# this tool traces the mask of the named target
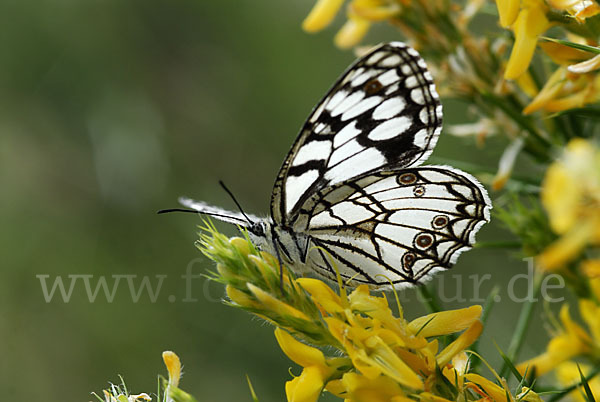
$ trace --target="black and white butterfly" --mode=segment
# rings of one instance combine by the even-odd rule
[[[277,256],[296,273],[310,273],[335,281],[337,269],[348,285],[367,284],[382,288],[400,287],[424,282],[436,272],[450,268],[462,252],[474,244],[476,231],[489,220],[491,203],[484,187],[469,174],[448,166],[420,166],[433,151],[442,127],[442,107],[431,76],[424,61],[415,50],[400,41],[379,45],[356,61],[342,75],[312,112],[284,161],[275,183],[271,201],[271,218],[263,218],[227,210],[182,197],[180,203],[199,212],[246,228],[254,245]]]

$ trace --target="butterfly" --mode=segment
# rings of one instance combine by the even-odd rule
[[[449,269],[456,261],[460,253],[472,247],[478,230],[490,219],[491,201],[485,189],[473,176],[449,166],[420,166],[432,152],[442,129],[442,107],[430,73],[417,51],[402,42],[392,42],[379,45],[357,60],[345,71],[314,109],[302,127],[277,176],[271,198],[270,219],[226,210],[187,198],[179,198],[181,204],[198,212],[245,228],[252,242],[259,248],[276,256],[298,274],[309,273],[335,282],[337,270],[348,286],[367,284],[380,289],[398,288],[423,283],[438,271]]]

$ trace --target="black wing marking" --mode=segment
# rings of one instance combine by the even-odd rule
[[[450,268],[456,261],[460,253],[471,248],[475,241],[475,235],[482,225],[489,221],[491,202],[486,191],[475,178],[457,169],[441,166],[422,167],[376,172],[324,189],[313,195],[300,210],[294,231],[308,234],[313,244],[328,251],[344,279],[352,279],[350,285],[365,283],[384,287],[393,283],[395,287],[422,282],[438,271]],[[335,280],[335,272],[328,257],[317,247],[310,251],[307,262],[317,274]]]
[[[284,162],[276,180],[271,201],[271,212],[275,223],[289,224],[293,222],[301,206],[312,194],[321,189],[369,172],[420,165],[431,154],[441,130],[442,118],[441,105],[430,74],[423,60],[415,50],[400,42],[393,42],[379,46],[355,62],[338,80],[310,115]]]

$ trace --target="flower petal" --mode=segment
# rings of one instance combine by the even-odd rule
[[[302,23],[302,28],[308,32],[316,32],[321,30],[331,23],[337,13],[343,4],[345,0],[318,0],[316,4],[313,7],[309,14]]]
[[[416,319],[412,321],[408,324],[409,329],[414,333],[419,332],[419,336],[427,337],[450,334],[461,331],[468,327],[480,317],[482,312],[482,306],[475,305],[470,307],[462,309],[443,311],[437,313],[433,313]]]
[[[301,375],[286,383],[286,394],[288,402],[316,402],[318,399],[324,386],[324,380],[321,372],[317,367],[309,366],[302,371]]]
[[[275,328],[275,334],[276,338],[283,352],[293,361],[303,367],[314,366],[326,366],[326,362],[324,354],[318,349],[307,345],[297,340],[286,331],[280,328]]]
[[[455,340],[439,353],[436,360],[439,366],[443,366],[450,362],[452,358],[467,348],[479,338],[483,329],[483,324],[479,321],[475,321],[472,325]]]
[[[504,79],[516,79],[527,70],[533,56],[537,42],[538,36],[550,27],[550,23],[546,17],[543,2],[535,2],[537,3],[521,10],[513,27],[515,35],[515,42],[504,75]]]

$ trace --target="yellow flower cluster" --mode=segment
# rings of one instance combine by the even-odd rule
[[[401,9],[401,2],[392,0],[353,0],[348,4],[347,13],[348,20],[339,31],[335,38],[335,43],[341,48],[349,48],[358,44],[368,31],[372,23],[379,21],[390,19],[399,13]],[[317,32],[329,25],[344,3],[344,0],[319,0],[315,5],[303,23],[303,28],[308,32]]]
[[[586,245],[600,245],[600,149],[590,141],[582,139],[573,139],[567,146],[562,156],[548,168],[543,184],[541,196],[542,203],[547,211],[551,227],[555,233],[561,236],[555,243],[550,245],[537,259],[539,267],[546,270],[555,270],[563,267],[579,255]],[[598,271],[599,260],[591,260],[585,264],[585,270],[592,274]]]
[[[501,25],[514,31],[515,40],[511,54],[505,69],[504,78],[510,80],[518,79],[519,85],[529,95],[537,94],[532,101],[524,110],[525,115],[540,110],[549,112],[556,112],[584,106],[584,105],[598,100],[600,78],[594,74],[586,74],[600,68],[600,56],[591,57],[589,53],[558,43],[542,43],[542,49],[560,66],[550,77],[539,92],[527,72],[537,46],[539,37],[553,25],[548,16],[557,11],[569,13],[581,23],[587,18],[600,13],[600,6],[593,1],[567,0],[496,0]],[[585,38],[570,34],[568,38],[578,43],[585,43]]]
[[[569,310],[567,305],[562,306],[559,317],[562,325],[557,329],[557,333],[548,344],[545,352],[518,365],[517,368],[521,373],[530,372],[535,369],[536,375],[541,376],[551,371],[562,363],[579,356],[587,356],[596,359],[600,359],[600,307],[594,300],[588,299],[581,299],[579,302],[579,310],[590,331],[587,331],[574,321],[569,314]],[[596,297],[600,296],[598,293]]]
[[[276,336],[284,352],[293,360],[304,367],[302,375],[289,382],[286,387],[289,401],[314,401],[324,387],[331,393],[349,400],[365,400],[364,395],[372,395],[373,400],[404,400],[405,390],[430,392],[436,380],[436,368],[446,366],[456,356],[475,341],[481,333],[482,325],[478,319],[481,313],[481,306],[431,314],[408,322],[401,318],[394,317],[385,297],[372,296],[366,285],[360,286],[347,296],[337,294],[325,283],[317,279],[301,278],[296,281],[307,291],[318,306],[329,331],[339,342],[342,351],[350,360],[341,358],[325,359],[320,350],[302,344],[280,329],[276,329]],[[438,339],[428,342],[427,338],[450,334],[465,330],[457,339],[442,350],[438,351]],[[334,375],[346,366],[346,372],[340,377]],[[313,391],[306,395],[308,389]]]
[[[494,382],[469,371],[468,357],[464,350],[478,340],[483,328],[480,318],[483,309],[477,305],[462,309],[437,312],[408,321],[404,318],[402,308],[398,301],[399,316],[394,315],[386,297],[373,295],[365,284],[349,292],[341,285],[339,294],[323,281],[309,278],[295,279],[285,270],[283,287],[278,284],[278,263],[271,255],[256,250],[246,239],[237,238],[227,239],[209,226],[210,236],[202,235],[202,250],[218,263],[214,279],[226,284],[226,291],[233,305],[247,310],[275,325],[275,336],[283,352],[303,369],[301,374],[286,383],[287,400],[291,402],[315,402],[324,390],[347,401],[414,401],[415,397],[426,402],[449,402],[459,400],[468,394],[471,400],[506,402],[510,392],[505,381],[499,378]],[[440,337],[461,333],[445,347],[440,347]],[[318,347],[312,345],[326,346],[337,351],[329,357]],[[527,395],[536,395],[531,390]]]

